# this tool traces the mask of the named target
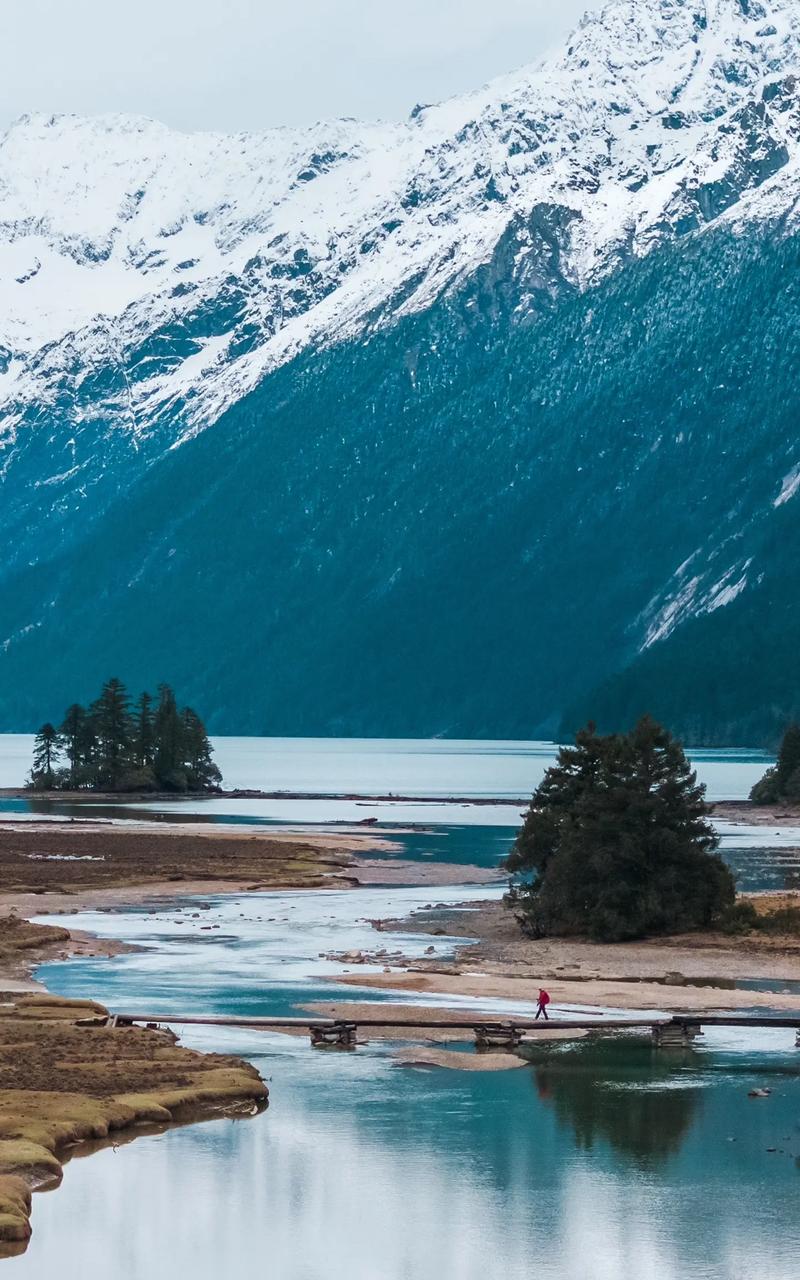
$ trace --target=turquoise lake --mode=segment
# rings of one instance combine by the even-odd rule
[[[370,1044],[351,1054],[316,1052],[302,1038],[206,1027],[183,1036],[186,1044],[250,1057],[270,1083],[271,1106],[250,1120],[209,1122],[112,1146],[68,1163],[62,1188],[34,1198],[34,1236],[26,1254],[1,1265],[22,1278],[161,1280],[181,1273],[199,1280],[510,1280],[797,1280],[800,1268],[800,1055],[791,1032],[710,1031],[690,1050],[658,1052],[638,1038],[538,1048],[530,1065],[507,1073],[469,1073],[399,1066],[392,1045]],[[75,920],[84,928],[137,943],[144,949],[109,960],[83,960],[45,967],[40,975],[55,992],[93,995],[114,1007],[249,1014],[295,1010],[310,1001],[358,999],[360,992],[336,982],[344,967],[319,953],[376,946],[370,917],[400,917],[431,902],[470,902],[501,888],[408,888],[260,894],[115,913],[84,913]],[[462,821],[448,806],[447,820],[410,835],[404,853],[413,859],[494,862],[513,836],[513,819],[496,825],[493,808]],[[749,882],[777,883],[797,870],[789,831],[727,835],[728,855]],[[444,960],[454,945],[450,938],[381,933],[380,945],[419,954],[431,942]],[[721,788],[741,788],[742,768],[764,768],[735,754],[726,780],[723,760],[714,760]],[[275,822],[276,818],[235,810],[207,815],[211,820]],[[528,1012],[527,1005],[494,1001],[497,1012]],[[769,1098],[749,1099],[750,1088],[767,1086]],[[447,785],[441,796],[470,793]]]

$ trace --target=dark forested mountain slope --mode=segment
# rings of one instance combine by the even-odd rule
[[[725,608],[689,620],[666,640],[638,655],[630,665],[578,698],[564,715],[560,732],[568,734],[589,718],[612,727],[631,722],[645,707],[678,727],[688,742],[722,746],[733,744],[776,746],[788,722],[800,719],[800,679],[797,658],[800,648],[800,532],[797,505],[788,504],[772,521],[757,559],[762,568],[754,588],[743,593]]]
[[[800,246],[782,225],[763,223],[743,229],[723,226],[664,246],[586,291],[544,289],[528,320],[511,323],[517,296],[498,257],[454,292],[377,334],[305,353],[276,371],[196,437],[154,463],[145,459],[117,496],[63,546],[51,538],[34,565],[17,567],[0,594],[0,718],[6,728],[29,727],[112,669],[136,688],[160,674],[203,709],[217,732],[516,735],[555,731],[597,708],[605,726],[650,709],[691,738],[753,742],[764,738],[797,702],[795,668],[784,639],[796,621],[796,521]]]

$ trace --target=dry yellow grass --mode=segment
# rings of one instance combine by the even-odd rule
[[[0,1239],[3,1243],[1,1256],[8,1256],[23,1251],[30,1235],[31,1191],[26,1179],[18,1175],[0,1175]]]
[[[109,1134],[149,1124],[168,1124],[177,1120],[257,1110],[266,1105],[267,1089],[253,1066],[234,1058],[195,1052],[176,1045],[171,1033],[141,1028],[78,1024],[105,1016],[106,1010],[95,1002],[62,1000],[49,995],[0,996],[0,1257],[21,1251],[30,1234],[31,1190],[60,1182],[64,1153],[78,1142],[108,1138]]]
[[[794,890],[774,891],[739,895],[741,899],[752,903],[759,915],[767,916],[786,911],[800,910],[800,891]]]

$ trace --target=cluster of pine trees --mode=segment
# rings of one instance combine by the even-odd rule
[[[179,708],[173,691],[166,683],[159,686],[157,699],[145,691],[133,704],[123,682],[112,677],[103,686],[99,696],[88,708],[76,703],[69,707],[59,728],[46,722],[36,735],[29,787],[39,790],[62,789],[86,789],[124,792],[149,791],[197,792],[218,789],[222,776],[212,757],[212,749],[202,720],[190,707]]]

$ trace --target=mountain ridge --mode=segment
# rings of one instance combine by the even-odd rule
[[[37,117],[7,131],[0,144],[0,219],[5,229],[4,264],[12,301],[0,330],[7,368],[0,380],[7,434],[29,393],[44,402],[76,345],[83,363],[128,364],[127,401],[119,393],[109,404],[134,434],[150,432],[180,402],[178,439],[208,423],[267,372],[311,343],[358,334],[378,308],[381,322],[425,305],[489,257],[513,219],[554,203],[576,211],[562,273],[582,287],[621,255],[647,252],[663,238],[706,223],[723,213],[732,193],[744,196],[787,165],[800,195],[800,166],[787,147],[787,126],[796,142],[797,112],[780,87],[781,71],[800,62],[800,18],[785,0],[765,6],[732,0],[618,0],[581,24],[562,55],[492,82],[482,90],[416,112],[404,124],[367,126],[349,122],[247,135],[179,134],[138,118]],[[225,305],[234,312],[228,323],[199,325],[184,351],[140,353],[142,339]]]

